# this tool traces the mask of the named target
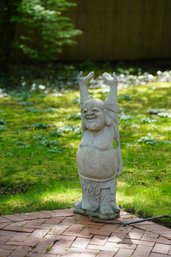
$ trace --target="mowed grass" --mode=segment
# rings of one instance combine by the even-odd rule
[[[1,153],[0,170],[0,214],[6,214],[44,210],[48,210],[73,207],[76,202],[81,198],[81,189],[77,172],[75,157],[81,137],[79,106],[79,91],[75,90],[71,90],[56,94],[39,92],[19,91],[11,91],[8,96],[0,98],[0,149]],[[117,189],[117,200],[121,208],[132,212],[144,217],[171,214],[171,137],[171,124],[169,116],[170,110],[171,83],[153,83],[140,86],[131,86],[124,88],[120,88],[118,97],[119,107],[119,128],[120,132],[123,161],[123,174],[118,178]],[[105,100],[106,94],[103,89],[90,89],[90,94]],[[169,218],[164,220],[165,224],[171,225],[171,221]]]

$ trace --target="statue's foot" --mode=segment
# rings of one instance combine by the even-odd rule
[[[102,213],[104,214],[99,213],[98,217],[103,220],[111,220],[117,218],[118,218],[120,217],[119,213],[113,213],[115,212],[111,213]]]
[[[100,207],[99,218],[102,219],[112,219],[116,218],[120,216],[119,213],[120,212],[114,212],[114,210],[109,206],[102,206]]]
[[[117,211],[114,211],[112,206],[112,208],[109,206],[100,206],[100,210],[96,211],[90,211],[89,209],[89,211],[82,208],[82,201],[81,201],[77,203],[74,208],[74,213],[76,213],[89,216],[92,217],[98,217],[96,218],[107,220],[116,218],[120,216],[119,213],[120,210],[118,206],[118,208]]]
[[[91,217],[96,217],[103,220],[106,220],[118,218],[120,216],[119,213],[109,212],[105,212],[101,213],[97,211],[93,212],[90,212],[81,208],[74,208],[74,213],[85,215]]]
[[[116,204],[111,206],[113,207],[112,208],[115,213],[119,213],[120,211],[120,209],[118,205]]]
[[[75,205],[74,209],[74,213],[85,214],[85,210],[83,209],[82,208],[82,201],[80,201]]]

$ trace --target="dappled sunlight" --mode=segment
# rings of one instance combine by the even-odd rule
[[[141,187],[136,187],[136,185],[133,189],[133,193],[131,195],[130,190],[127,186],[124,188],[122,188],[122,190],[118,189],[117,198],[122,208],[125,208],[131,211],[136,211],[137,214],[144,215],[148,215],[150,216],[155,214],[156,216],[159,215],[163,215],[170,214],[170,199],[168,194],[168,196],[164,195],[163,194],[161,199],[160,186],[157,191],[155,188],[151,188],[151,187],[144,189]],[[171,193],[171,188],[170,191]],[[157,206],[158,208],[155,207]],[[155,208],[155,213],[154,211]]]
[[[48,94],[44,99],[44,103],[48,103],[47,104],[52,106],[53,107],[68,108],[72,106],[73,108],[73,103],[74,99],[80,98],[79,97],[79,92],[77,91],[72,91],[71,93],[69,92],[70,93],[65,93],[58,97],[52,94]]]
[[[80,190],[72,188],[68,189],[70,190],[65,190],[65,188],[63,192],[57,192],[59,191],[53,192],[49,191],[51,192],[42,193],[39,199],[40,199],[41,202],[44,203],[51,201],[52,202],[57,202],[62,204],[63,203],[73,203],[77,201],[81,198],[81,188]]]
[[[7,214],[8,213],[23,211],[23,212],[27,210],[30,211],[48,209],[46,210],[56,209],[66,207],[66,208],[73,207],[77,201],[81,198],[81,189],[80,187],[74,188],[72,184],[71,184],[69,188],[65,187],[65,185],[61,186],[61,184],[58,189],[58,184],[57,184],[53,186],[57,188],[56,189],[46,188],[45,191],[41,190],[37,191],[31,191],[27,193],[18,195],[19,194],[12,196],[14,197],[6,196],[2,197],[1,207],[0,212],[1,215],[3,208],[5,208],[3,212],[4,214],[6,207],[8,210]],[[78,187],[78,183],[76,183],[77,185]]]

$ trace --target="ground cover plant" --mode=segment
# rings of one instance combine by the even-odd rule
[[[75,157],[81,135],[79,105],[79,89],[55,90],[48,89],[42,85],[37,86],[33,86],[30,90],[23,88],[18,90],[0,91],[0,149],[1,153],[0,170],[0,215],[5,214],[43,210],[47,210],[72,207],[81,198],[81,189],[77,172]],[[140,78],[137,84],[124,83],[124,76],[120,76],[121,81],[118,98],[119,104],[119,126],[123,159],[123,175],[118,177],[117,194],[117,199],[120,206],[126,210],[133,212],[143,217],[170,214],[171,210],[171,203],[170,199],[171,189],[170,155],[171,147],[171,125],[170,121],[171,113],[170,104],[171,82],[158,82],[152,79],[141,83]],[[108,90],[100,79],[93,82],[90,92],[95,96],[104,99]],[[166,219],[164,224],[171,225],[171,221]],[[100,87],[96,88],[98,83]]]

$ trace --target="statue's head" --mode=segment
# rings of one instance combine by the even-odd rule
[[[95,98],[96,99],[90,99],[86,101],[83,105],[82,112],[82,118],[83,128],[93,131],[98,131],[105,127],[105,125],[109,125],[112,123],[109,124],[109,120],[105,118],[105,106],[104,102],[100,100]]]

